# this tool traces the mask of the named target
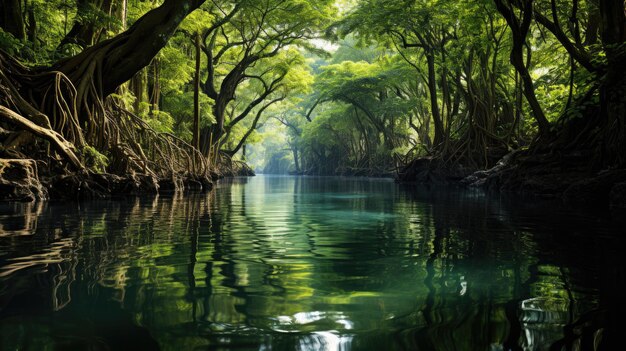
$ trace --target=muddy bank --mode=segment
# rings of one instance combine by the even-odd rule
[[[397,180],[401,182],[410,182],[436,184],[453,184],[482,189],[489,192],[510,192],[542,198],[561,199],[565,204],[577,206],[589,206],[611,210],[618,213],[626,213],[626,169],[612,169],[596,170],[586,167],[582,159],[592,157],[592,155],[574,154],[570,155],[554,154],[532,155],[525,151],[515,151],[506,155],[491,168],[486,170],[479,170],[460,164],[447,164],[436,158],[432,157],[414,160],[398,174]]]
[[[605,169],[597,170],[586,168],[583,163],[562,161],[556,162],[549,156],[530,157],[520,152],[510,155],[493,168],[489,170],[477,172],[462,180],[463,185],[483,188],[488,191],[503,191],[529,194],[545,198],[558,198],[568,205],[593,207],[621,212],[626,211],[626,169]]]
[[[0,201],[13,201],[28,202],[37,200],[58,199],[66,200],[77,199],[90,199],[134,195],[162,193],[181,191],[192,191],[197,192],[210,191],[213,187],[213,182],[221,176],[211,172],[207,178],[193,175],[175,176],[160,178],[144,174],[133,174],[122,176],[105,173],[96,173],[85,171],[56,175],[39,174],[36,160],[25,159],[0,159]]]

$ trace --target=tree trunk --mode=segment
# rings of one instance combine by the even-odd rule
[[[194,87],[194,101],[193,124],[193,133],[192,144],[195,148],[199,149],[200,146],[199,141],[200,130],[199,127],[200,111],[199,106],[200,82],[200,75],[201,53],[201,42],[200,33],[197,32],[195,36],[195,64]]]
[[[600,115],[606,125],[605,130],[603,152],[605,153],[603,163],[607,166],[626,166],[626,156],[624,152],[626,148],[626,78],[624,74],[626,70],[626,51],[624,47],[626,42],[626,26],[625,5],[622,0],[600,0],[601,36],[607,59],[606,78],[600,89]]]
[[[588,16],[586,26],[584,46],[596,44],[598,40],[598,33],[601,19],[600,17],[598,0],[587,0],[587,6]]]
[[[127,28],[127,4],[128,0],[122,0],[115,4],[115,9],[116,17],[119,19],[121,23],[121,27],[122,31],[126,30]]]
[[[113,0],[77,0],[77,14],[73,26],[63,39],[59,45],[59,48],[66,44],[76,44],[85,47],[93,45],[97,40],[102,29],[97,27],[97,20],[85,20],[89,18],[94,18],[98,17],[92,12],[97,11],[108,15],[111,14],[113,4]]]
[[[533,13],[533,0],[526,0],[522,2],[522,17],[521,21],[517,18],[513,9],[502,0],[496,0],[496,6],[498,10],[504,17],[512,33],[513,40],[513,44],[510,55],[510,61],[520,75],[524,89],[523,92],[533,112],[533,115],[538,125],[540,133],[547,134],[550,129],[550,125],[535,95],[533,81],[523,59],[523,50],[526,42],[526,38],[529,31]]]
[[[601,28],[602,41],[605,47],[612,45],[617,45],[621,44],[625,41],[626,27],[625,16],[624,9],[625,5],[623,0],[600,0],[599,8],[600,7]],[[610,59],[609,54],[611,53],[607,52],[607,58]],[[617,51],[619,49],[615,48],[613,49]]]
[[[160,61],[158,58],[154,58],[151,63],[148,70],[148,102],[150,105],[150,114],[160,110],[160,99],[161,95],[160,78]]]
[[[97,86],[103,96],[107,96],[115,91],[118,86],[127,81],[140,70],[148,65],[154,57],[167,42],[187,15],[200,6],[206,0],[166,0],[161,6],[148,12],[133,24],[128,30],[113,38],[101,42],[85,50],[76,56],[60,61],[50,69],[65,73],[76,86],[84,78],[86,71],[98,71],[101,81]],[[96,66],[92,69],[88,68],[94,60]]]
[[[130,81],[130,88],[133,93],[135,100],[133,105],[135,114],[140,115],[141,109],[141,103],[146,101],[146,86],[147,76],[145,70],[142,70],[135,74]]]
[[[242,61],[225,77],[216,96],[213,98],[215,102],[212,110],[216,123],[209,128],[205,128],[202,134],[202,153],[208,156],[212,147],[215,145],[220,145],[220,141],[225,132],[224,127],[226,109],[228,105],[235,97],[235,93],[237,86],[243,78],[245,70],[249,64],[243,64]],[[205,87],[204,93],[211,97],[206,88]],[[208,80],[205,85],[210,84]],[[207,58],[210,62],[211,57]]]
[[[27,16],[28,21],[26,27],[28,40],[33,44],[34,51],[38,50],[39,43],[37,39],[38,31],[36,19],[34,11],[34,4],[28,4],[28,1],[25,1],[25,8]]]
[[[11,34],[16,38],[23,41],[26,38],[26,34],[21,0],[0,0],[0,2],[2,9],[0,17],[0,26],[7,32]]]
[[[428,86],[430,98],[431,108],[435,130],[434,143],[435,147],[439,147],[444,141],[445,130],[444,128],[438,103],[437,90],[437,86],[436,71],[433,52],[432,50],[426,53],[428,68]]]
[[[519,73],[523,84],[523,92],[533,112],[533,115],[538,124],[539,130],[542,133],[546,133],[550,130],[550,125],[543,111],[535,94],[533,81],[527,68],[521,60],[521,57],[517,57],[517,52],[515,57],[511,56],[511,61],[516,69]]]
[[[291,146],[292,150],[294,159],[295,167],[296,174],[300,174],[301,171],[300,166],[299,159],[298,150],[296,146]]]

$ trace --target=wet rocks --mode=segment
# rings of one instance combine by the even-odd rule
[[[51,199],[61,199],[65,200],[76,199],[91,199],[104,198],[117,189],[113,184],[115,183],[113,178],[103,174],[91,175],[84,173],[73,173],[54,176],[46,180],[45,184],[49,191]],[[120,188],[124,185],[120,182],[117,186]]]
[[[91,199],[142,195],[146,194],[169,193],[186,190],[191,192],[210,191],[213,186],[211,180],[205,177],[194,177],[190,176],[182,177],[175,176],[159,179],[153,176],[144,174],[135,174],[122,177],[113,174],[101,173],[97,174],[89,173],[76,173],[72,174],[61,175],[50,178],[45,183],[50,193],[50,197],[54,199]]]
[[[207,177],[186,176],[183,180],[184,187],[185,191],[194,192],[203,192],[210,191],[213,187],[213,182]]]
[[[494,183],[498,182],[497,177],[505,171],[509,167],[511,160],[515,155],[515,150],[514,152],[508,153],[497,162],[494,167],[486,170],[480,170],[473,173],[465,177],[460,181],[462,185],[479,188],[482,187],[487,187],[490,183]]]
[[[159,193],[166,193],[179,191],[194,192],[200,192],[209,191],[213,188],[213,184],[211,180],[207,177],[203,177],[191,175],[188,175],[183,177],[174,176],[160,179],[158,183],[159,185]]]
[[[401,182],[434,183],[444,183],[457,182],[472,174],[476,170],[458,163],[449,165],[445,164],[440,158],[432,157],[423,157],[413,161],[406,166],[398,173],[397,180]]]
[[[159,191],[162,192],[174,192],[179,191],[184,189],[184,185],[182,179],[179,177],[174,176],[170,176],[170,177],[163,178],[158,180]]]
[[[159,182],[155,177],[143,174],[136,174],[123,177],[111,174],[75,173],[52,177],[46,184],[49,190],[51,198],[56,199],[87,199],[106,198],[112,196],[136,195],[147,194],[156,194],[159,190]]]
[[[626,169],[612,169],[595,172],[590,171],[588,167],[583,167],[577,155],[527,155],[522,152],[516,151],[506,156],[494,167],[488,170],[475,172],[461,181],[462,185],[481,188],[488,191],[500,192],[504,191],[530,195],[543,198],[555,198],[560,199],[566,204],[606,209],[610,206],[613,209],[626,208]]]
[[[211,173],[204,176],[191,174],[181,175],[173,175],[169,177],[159,178],[151,174],[134,173],[120,176],[106,173],[95,173],[85,170],[69,173],[66,168],[50,166],[40,161],[45,167],[38,167],[38,161],[27,159],[0,158],[0,201],[10,201],[31,202],[37,200],[53,199],[60,200],[93,199],[142,195],[182,191],[195,192],[210,191],[213,187],[213,177],[218,178],[217,173]]]
[[[37,164],[35,160],[27,159],[0,159],[0,201],[16,201],[29,202],[48,198],[48,194],[39,179],[37,169]]]
[[[112,195],[119,195],[123,194],[128,191],[128,184],[129,180],[127,178],[118,176],[113,174],[103,173],[89,175],[92,180],[102,187],[104,191]]]

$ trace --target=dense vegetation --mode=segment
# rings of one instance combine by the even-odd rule
[[[39,159],[37,173],[49,175],[108,173],[134,177],[137,183],[178,182],[181,177],[196,182],[218,174],[249,173],[242,160],[265,172],[313,174],[390,175],[398,172],[402,180],[461,179],[483,169],[467,181],[553,193],[567,191],[566,186],[602,175],[603,185],[626,180],[623,170],[626,165],[626,44],[624,2],[620,0],[471,0],[251,1],[3,0],[0,21],[0,119],[2,146],[0,158]]]

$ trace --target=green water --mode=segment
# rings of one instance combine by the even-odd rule
[[[623,268],[606,269],[618,266],[624,244],[618,228],[605,220],[530,201],[508,201],[474,192],[421,188],[405,188],[386,180],[260,176],[221,182],[212,193],[83,203],[0,204],[0,350],[13,350],[405,350],[547,350],[551,345],[584,346],[607,337],[606,307],[620,301]]]

